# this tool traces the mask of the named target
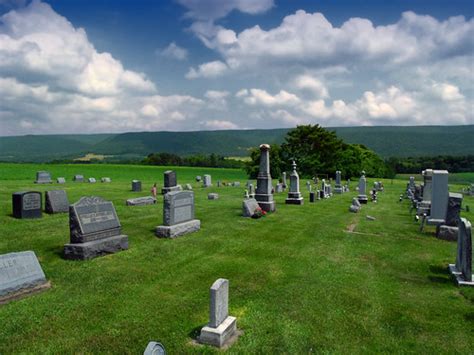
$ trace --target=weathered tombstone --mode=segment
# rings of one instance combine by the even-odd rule
[[[458,286],[474,286],[474,276],[472,273],[472,245],[471,222],[462,217],[459,222],[456,263],[448,265],[450,272],[456,280]]]
[[[57,183],[60,184],[65,184],[66,182],[65,178],[63,177],[58,177],[57,179]]]
[[[282,172],[282,183],[283,189],[286,189],[287,187],[287,179],[286,172]]]
[[[243,201],[242,206],[243,216],[246,217],[252,217],[259,206],[257,200],[256,200],[253,198],[248,198]]]
[[[337,194],[341,194],[344,192],[341,183],[341,171],[336,171],[336,175],[335,184],[334,193]]]
[[[163,225],[157,226],[155,233],[158,237],[172,238],[197,231],[200,229],[200,220],[194,219],[194,193],[191,191],[173,191],[164,195],[163,218]]]
[[[208,325],[202,328],[199,338],[199,342],[206,344],[215,346],[220,348],[232,342],[237,335],[237,325],[236,318],[228,315],[228,302],[229,298],[228,294],[229,290],[229,280],[220,278],[214,282],[210,289],[210,315]]]
[[[275,192],[278,193],[282,193],[283,191],[283,185],[282,183],[278,183],[275,187]]]
[[[27,218],[42,218],[42,193],[35,191],[30,191],[26,192],[22,192],[16,192],[12,194],[12,202],[13,216],[20,219]]]
[[[219,197],[220,196],[216,193],[209,193],[208,196],[208,200],[217,200]]]
[[[302,205],[304,201],[304,200],[299,190],[299,176],[296,170],[296,164],[294,160],[292,163],[292,171],[290,174],[290,188],[289,190],[287,199],[285,201],[286,204],[291,204]]]
[[[206,174],[205,176],[204,174],[203,187],[208,187],[212,186],[211,177],[211,175]]]
[[[91,183],[96,183],[96,179],[94,177],[90,177],[89,179],[88,177],[88,182]]]
[[[202,178],[201,176],[196,176],[195,180],[197,181],[195,182],[199,182],[203,179]]]
[[[257,178],[257,187],[256,191],[255,198],[258,202],[262,210],[267,212],[271,212],[275,211],[275,202],[273,198],[272,189],[272,179],[270,173],[270,159],[269,154],[270,146],[267,144],[261,144],[260,147],[260,161],[259,172]]]
[[[365,171],[362,171],[362,174],[360,178],[358,188],[359,186],[359,194],[357,198],[359,202],[363,204],[367,204],[368,200],[368,198],[366,194],[366,184]]]
[[[457,240],[458,234],[458,225],[462,203],[463,195],[459,193],[449,193],[448,204],[447,208],[446,217],[444,223],[440,225],[438,223],[437,227],[436,236],[440,239],[453,241]]]
[[[77,202],[69,206],[70,242],[64,246],[64,259],[85,260],[109,254],[128,249],[128,236],[121,234],[121,226],[112,202],[103,199],[95,196],[83,197]]]
[[[164,346],[161,343],[152,341],[150,342],[149,342],[143,354],[144,355],[166,355],[166,351]]]
[[[170,192],[175,191],[180,191],[181,187],[177,185],[177,177],[176,172],[169,170],[164,172],[164,186],[161,192],[162,192],[163,195]]]
[[[0,305],[46,289],[50,287],[50,283],[48,282],[35,254],[33,251],[26,251],[22,252],[16,252],[0,255]]]
[[[132,180],[132,191],[135,192],[141,192],[142,190],[142,186],[141,181],[137,180]]]
[[[101,180],[102,183],[111,183],[111,178],[109,177],[102,177]]]
[[[51,175],[49,172],[45,171],[38,171],[36,174],[36,181],[33,183],[39,184],[43,184],[52,183]]]
[[[449,195],[448,188],[448,179],[449,173],[445,170],[433,170],[432,183],[432,192],[431,201],[430,214],[427,221],[428,224],[436,225],[444,223],[446,218]]]
[[[361,205],[358,199],[354,197],[352,200],[352,203],[350,207],[349,206],[349,211],[355,213],[359,212]]]
[[[73,181],[76,182],[84,182],[84,176],[82,175],[76,175],[73,177]]]
[[[185,184],[184,189],[185,190],[193,190],[193,188],[191,184]]]
[[[66,191],[62,190],[54,190],[50,191],[45,191],[45,212],[52,214],[57,213],[65,213],[69,211],[69,203]]]
[[[144,196],[146,197],[142,197],[127,199],[126,201],[126,205],[129,206],[136,206],[151,205],[156,203],[156,199],[152,196]]]

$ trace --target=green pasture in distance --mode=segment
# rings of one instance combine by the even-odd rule
[[[154,236],[154,228],[162,222],[162,195],[154,206],[125,207],[126,198],[148,195],[153,182],[163,185],[163,172],[169,168],[132,165],[70,165],[0,164],[0,254],[26,250],[34,250],[52,288],[42,293],[0,306],[0,353],[142,353],[150,340],[163,342],[169,354],[218,353],[215,348],[194,345],[192,339],[208,321],[209,303],[209,287],[220,276],[230,280],[229,308],[243,334],[227,352],[236,353],[471,353],[474,346],[474,289],[457,288],[447,272],[447,265],[455,261],[456,243],[435,239],[432,226],[422,233],[409,210],[408,201],[398,202],[407,180],[384,180],[385,192],[379,194],[379,202],[363,205],[360,214],[350,214],[348,210],[357,182],[352,180],[350,192],[310,204],[304,178],[300,185],[305,201],[304,206],[284,205],[286,193],[276,194],[277,211],[259,220],[241,218],[241,204],[247,178],[242,170],[195,168],[176,168],[179,184],[192,183],[195,192],[196,218],[201,220],[201,231],[172,240],[159,239]],[[65,189],[72,204],[82,196],[97,195],[114,202],[125,235],[129,236],[130,250],[87,261],[68,261],[61,257],[63,245],[69,241],[68,214],[46,215],[37,220],[19,220],[12,217],[11,195],[14,191]],[[34,185],[37,170],[51,171],[53,178],[65,176],[67,184]],[[98,178],[109,176],[113,183],[72,183],[75,174]],[[213,187],[204,190],[195,180],[195,175],[212,174]],[[465,197],[462,205],[471,205],[471,212],[462,211],[462,216],[474,222],[474,197]],[[218,179],[241,182],[241,187],[216,187]],[[143,180],[143,193],[131,192],[131,179]],[[219,192],[219,200],[207,200],[208,192]],[[450,191],[458,191],[465,185],[450,185]],[[366,214],[375,217],[375,221],[366,220]],[[376,180],[368,178],[368,188]]]

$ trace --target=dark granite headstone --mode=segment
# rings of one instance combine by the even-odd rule
[[[34,252],[32,251],[23,251],[0,255],[0,304],[31,294],[31,293],[43,290],[49,287],[49,284]]]
[[[177,185],[177,177],[176,172],[169,170],[164,172],[164,186],[162,190],[163,195],[170,192],[175,191],[180,191],[181,187]]]
[[[128,249],[128,237],[121,234],[121,226],[113,204],[99,197],[91,196],[93,197],[83,197],[77,203],[73,204],[69,207],[70,238],[70,244],[64,245],[64,257],[67,259],[78,259],[82,260],[113,253],[123,250]]]
[[[69,203],[67,195],[64,190],[54,190],[50,191],[45,191],[45,211],[48,213],[64,213],[69,211]]]
[[[13,216],[16,218],[42,218],[42,193],[35,191],[29,191],[27,192],[16,192],[12,194]]]
[[[49,172],[45,171],[38,171],[36,174],[36,179],[35,183],[39,184],[52,183],[51,175]]]
[[[141,183],[141,181],[137,180],[132,180],[132,191],[135,192],[141,192],[142,188]]]

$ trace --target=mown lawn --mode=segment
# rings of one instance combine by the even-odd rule
[[[242,171],[198,168],[176,168],[179,183],[193,183],[196,196],[196,215],[202,222],[201,231],[173,240],[158,239],[153,235],[154,227],[162,223],[162,196],[154,206],[125,207],[126,198],[146,195],[154,182],[162,185],[164,168],[137,166],[102,165],[38,165],[0,164],[0,254],[34,249],[52,286],[51,290],[0,307],[0,353],[142,353],[149,340],[160,340],[171,354],[216,352],[214,348],[192,345],[192,339],[208,319],[209,287],[219,277],[230,279],[230,314],[236,316],[243,334],[228,352],[233,353],[472,353],[474,346],[474,289],[457,288],[448,276],[447,265],[455,261],[456,243],[434,239],[432,228],[421,234],[409,213],[407,202],[399,203],[397,199],[407,182],[384,180],[386,191],[380,194],[378,204],[368,203],[359,214],[349,214],[348,207],[355,191],[310,205],[304,179],[301,184],[305,199],[304,206],[284,205],[285,194],[276,194],[277,212],[259,220],[240,218],[245,176]],[[61,256],[63,245],[69,241],[68,215],[43,215],[42,220],[18,220],[11,217],[11,192],[30,189],[42,191],[53,188],[65,188],[72,203],[85,195],[97,195],[113,201],[130,244],[128,251],[84,262],[63,260]],[[67,185],[36,186],[33,182],[36,171],[45,169],[68,179]],[[73,174],[112,178],[112,184],[71,183]],[[214,188],[204,189],[194,181],[194,176],[212,174]],[[142,179],[144,193],[130,192],[130,179]],[[241,182],[241,187],[215,187],[217,179]],[[468,196],[464,202],[471,205],[471,212],[462,215],[474,222],[474,198]],[[220,200],[207,200],[207,192],[219,192]],[[375,221],[366,220],[366,215],[375,216]],[[452,191],[460,190],[460,186],[451,186]]]

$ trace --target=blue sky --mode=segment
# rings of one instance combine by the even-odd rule
[[[474,8],[472,1],[291,1],[266,0],[86,1],[82,0],[44,1],[0,0],[0,94],[3,98],[0,108],[0,135],[58,133],[78,133],[292,127],[298,124],[318,123],[324,126],[462,124],[473,124]]]

